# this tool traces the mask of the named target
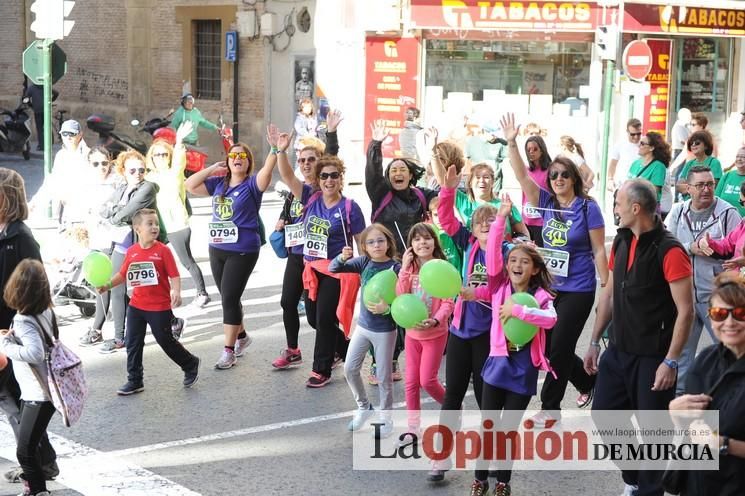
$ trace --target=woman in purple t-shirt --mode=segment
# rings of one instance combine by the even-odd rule
[[[590,403],[595,379],[584,371],[582,360],[575,355],[576,344],[594,303],[596,284],[596,269],[603,287],[608,279],[608,264],[604,244],[605,236],[604,221],[598,204],[584,193],[582,180],[577,166],[569,159],[562,157],[554,159],[548,169],[548,186],[546,190],[541,189],[518,160],[516,138],[518,130],[514,122],[514,115],[509,114],[502,118],[502,126],[507,139],[513,169],[527,199],[540,212],[543,222],[541,236],[544,247],[539,250],[554,278],[553,290],[557,293],[555,303],[558,319],[549,336],[549,360],[558,378],[547,376],[541,392],[542,410],[533,419],[537,427],[545,426],[547,420],[560,419],[560,406],[569,380],[581,394],[576,403],[582,408]]]
[[[551,160],[544,139],[540,136],[530,136],[525,143],[525,153],[528,160],[527,173],[541,189],[548,189],[548,170]],[[524,192],[522,198],[523,213],[522,211],[523,221],[527,228],[534,243],[539,247],[543,247],[543,242],[541,234],[543,222],[540,211],[535,208],[537,205],[529,202]],[[510,159],[512,163],[520,163],[522,168],[526,168],[521,158],[515,147],[514,154],[510,152]]]
[[[262,168],[256,175],[252,175],[255,164],[253,154],[247,145],[240,143],[233,144],[228,151],[226,162],[219,162],[189,177],[185,184],[187,190],[197,196],[212,196],[212,218],[208,225],[210,267],[222,301],[224,337],[224,349],[214,368],[228,369],[235,365],[238,357],[242,356],[251,341],[244,328],[241,297],[258,258],[261,244],[259,210],[264,192],[270,185],[273,170],[277,162],[277,154],[285,154],[289,139],[279,148],[273,147]]]

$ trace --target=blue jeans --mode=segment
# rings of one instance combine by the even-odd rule
[[[690,334],[681,354],[678,361],[678,375],[677,380],[676,395],[680,395],[684,393],[685,387],[685,377],[688,369],[694,361],[702,331],[705,327],[713,343],[717,343],[718,341],[710,324],[708,313],[708,303],[695,303],[695,315]]]

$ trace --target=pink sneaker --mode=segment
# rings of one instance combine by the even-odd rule
[[[281,351],[279,357],[272,362],[272,365],[274,368],[282,370],[287,369],[292,366],[300,365],[302,362],[302,356],[299,348],[295,349],[290,349],[288,348]]]

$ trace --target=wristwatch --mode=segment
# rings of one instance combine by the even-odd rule
[[[727,436],[723,436],[722,434],[721,439],[721,443],[719,447],[719,452],[720,456],[723,455],[728,455],[729,451],[729,446],[730,438]]]
[[[665,358],[663,361],[663,363],[673,370],[677,370],[678,368],[678,361],[676,360]]]

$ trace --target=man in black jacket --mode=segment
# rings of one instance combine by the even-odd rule
[[[614,211],[620,222],[609,260],[610,272],[608,282],[600,298],[590,346],[584,358],[585,370],[591,374],[597,374],[593,410],[667,410],[669,402],[674,398],[678,359],[686,342],[693,319],[692,267],[688,256],[679,242],[667,231],[656,213],[657,204],[655,187],[645,179],[634,179],[623,184],[616,197]],[[663,495],[661,471],[621,470],[626,487],[624,495]],[[598,364],[601,335],[611,319],[610,344]]]

